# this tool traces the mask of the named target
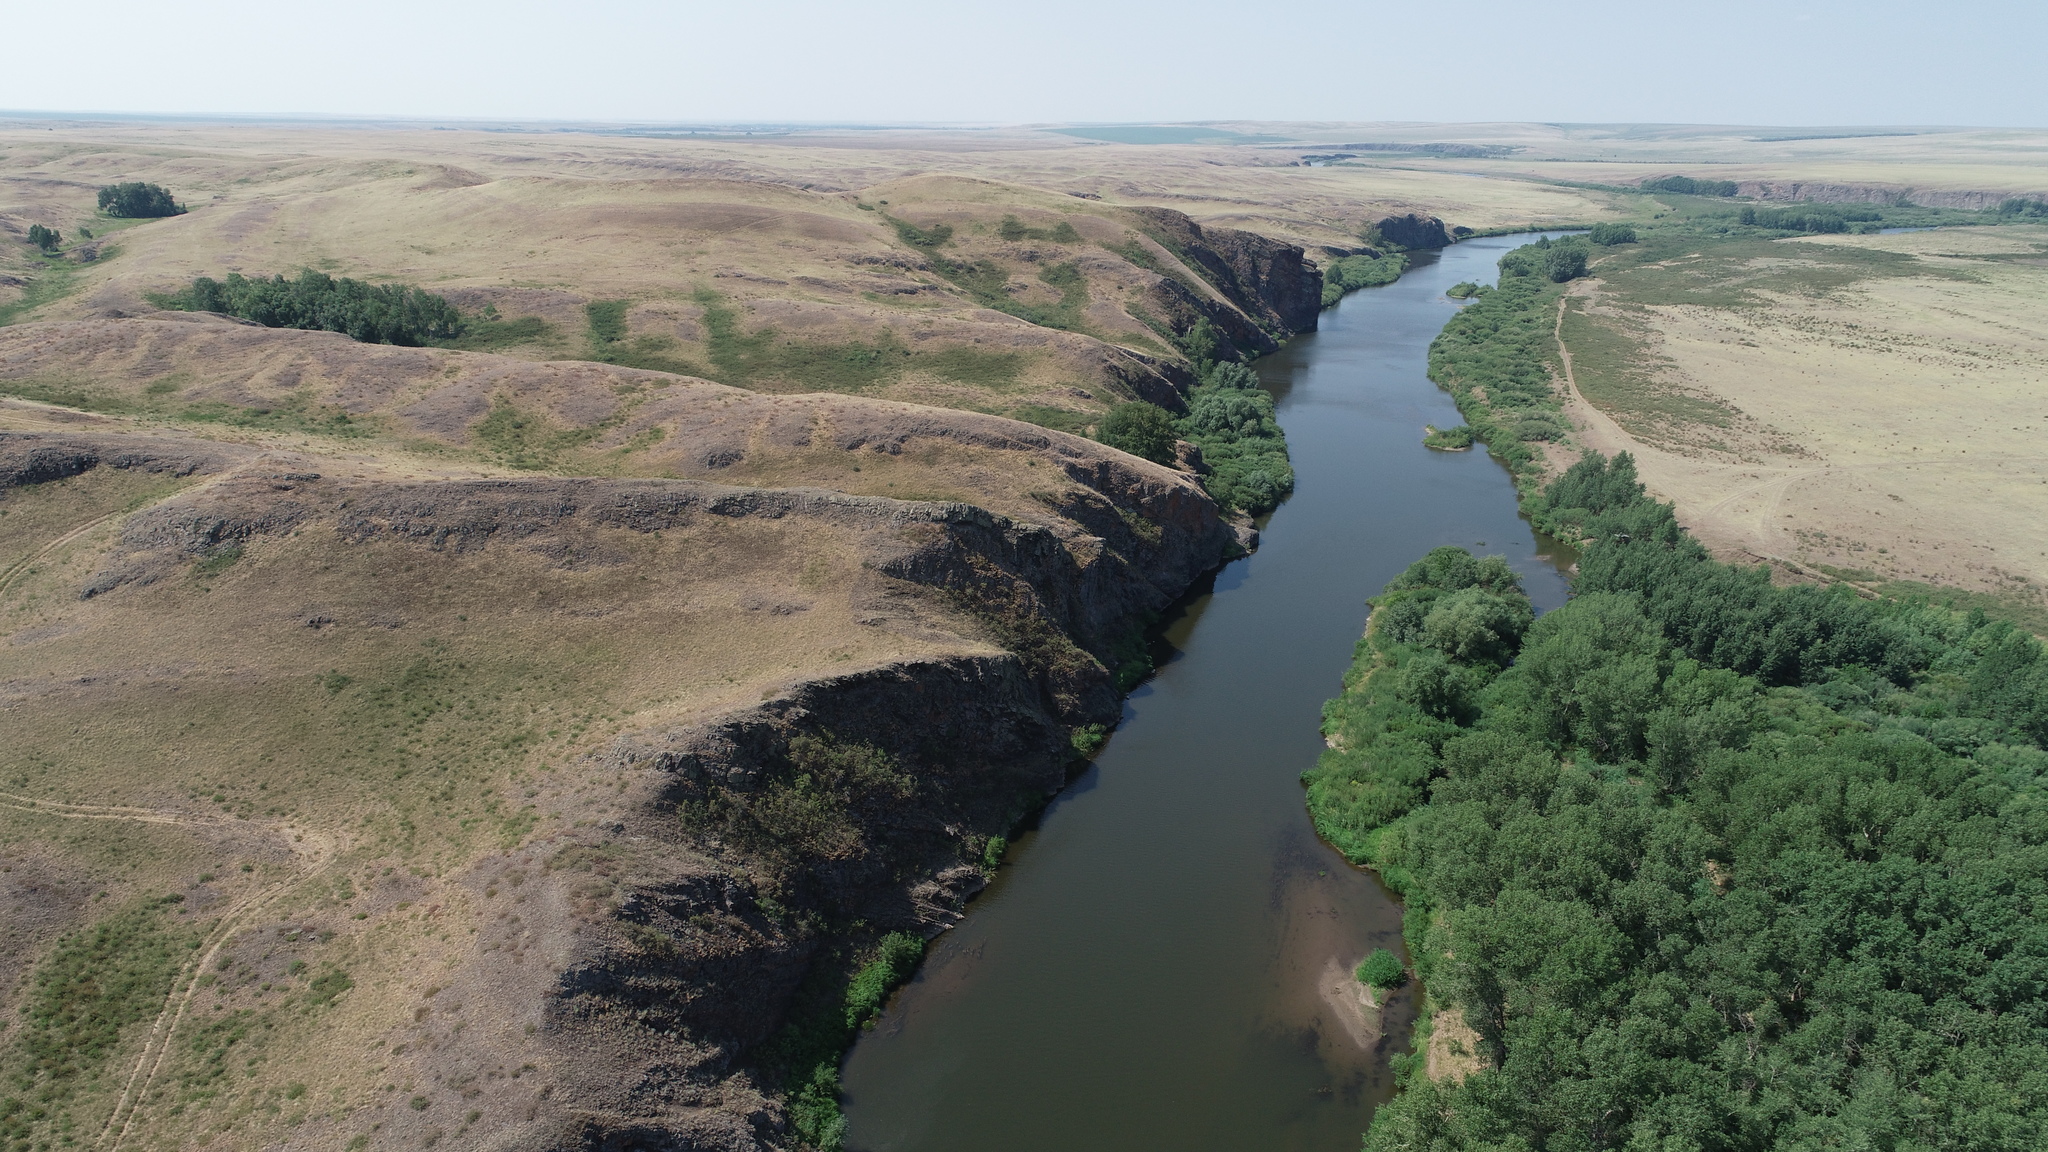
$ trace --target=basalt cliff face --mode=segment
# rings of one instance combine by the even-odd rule
[[[1452,236],[1440,218],[1413,213],[1384,217],[1371,230],[1372,237],[1393,248],[1401,250],[1435,249],[1445,247],[1452,243]]]
[[[1158,306],[1173,319],[1176,329],[1184,333],[1196,319],[1207,319],[1228,341],[1230,351],[1249,356],[1274,351],[1287,336],[1315,330],[1320,310],[1321,272],[1306,260],[1304,249],[1246,231],[1201,226],[1182,213],[1162,208],[1139,208],[1130,210],[1146,234],[1198,274],[1204,284],[1192,285],[1164,276],[1152,291]]]

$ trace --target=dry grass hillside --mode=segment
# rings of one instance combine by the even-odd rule
[[[20,1148],[65,1136],[107,1147],[431,1145],[443,1139],[550,1146],[634,1116],[722,1141],[783,1130],[775,1104],[733,1062],[767,1037],[812,959],[848,921],[941,927],[978,883],[981,843],[1060,781],[1067,729],[1114,716],[1103,652],[1214,560],[1229,537],[1192,479],[1068,436],[991,418],[842,397],[777,398],[632,370],[386,349],[195,319],[78,322],[6,330],[98,391],[6,405],[0,433],[0,824],[7,916],[2,1138]],[[674,826],[685,778],[622,747],[674,747],[739,722],[887,751],[905,798],[885,843],[861,825],[863,794],[827,791],[797,860],[729,853]],[[828,490],[562,475],[634,473],[601,438],[549,460],[552,474],[435,436],[475,412],[523,411],[528,428],[595,429],[626,407],[732,462],[675,456],[641,475],[720,474],[757,485],[823,477],[907,499]],[[670,986],[660,1027],[574,972],[633,974],[651,962]],[[700,1091],[601,1097],[642,1060],[691,1071]],[[855,716],[790,703],[839,680],[875,695]],[[154,407],[195,402],[283,418],[214,423]],[[295,369],[304,407],[265,406],[264,380]],[[918,718],[914,701],[950,693],[946,718]],[[671,919],[630,913],[662,892],[677,906]],[[789,735],[757,743],[772,776]],[[151,386],[171,374],[206,400]],[[723,893],[713,901],[672,895],[677,884]],[[331,431],[342,411],[370,431]],[[903,873],[944,882],[906,891]]]

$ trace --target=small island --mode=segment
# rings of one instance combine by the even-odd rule
[[[1473,430],[1469,425],[1462,424],[1448,429],[1439,429],[1433,425],[1425,425],[1424,445],[1429,448],[1444,451],[1461,451],[1469,449],[1474,444],[1475,436]]]

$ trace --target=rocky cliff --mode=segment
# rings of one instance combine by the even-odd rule
[[[1413,213],[1383,218],[1369,230],[1367,240],[1398,250],[1432,249],[1445,247],[1452,243],[1452,236],[1440,218]]]
[[[1162,208],[1136,208],[1129,210],[1143,232],[1171,253],[1216,294],[1169,277],[1155,288],[1155,298],[1183,333],[1196,317],[1208,319],[1240,354],[1257,355],[1275,350],[1286,336],[1315,329],[1320,309],[1321,273],[1305,259],[1304,249],[1252,233],[1224,228],[1204,228],[1182,213]]]

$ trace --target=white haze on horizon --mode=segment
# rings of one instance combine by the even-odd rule
[[[1210,0],[1055,0],[1013,5],[896,0],[854,4],[783,0],[715,4],[650,0],[369,0],[291,5],[251,0],[103,0],[87,8],[3,0],[0,17],[15,48],[0,71],[0,108],[16,111],[687,123],[1031,123],[1231,120],[2048,126],[2048,3],[2001,0],[1956,7],[1888,0],[1735,0],[1715,6],[1650,5],[1603,0],[1441,5],[1325,0],[1268,6]]]

